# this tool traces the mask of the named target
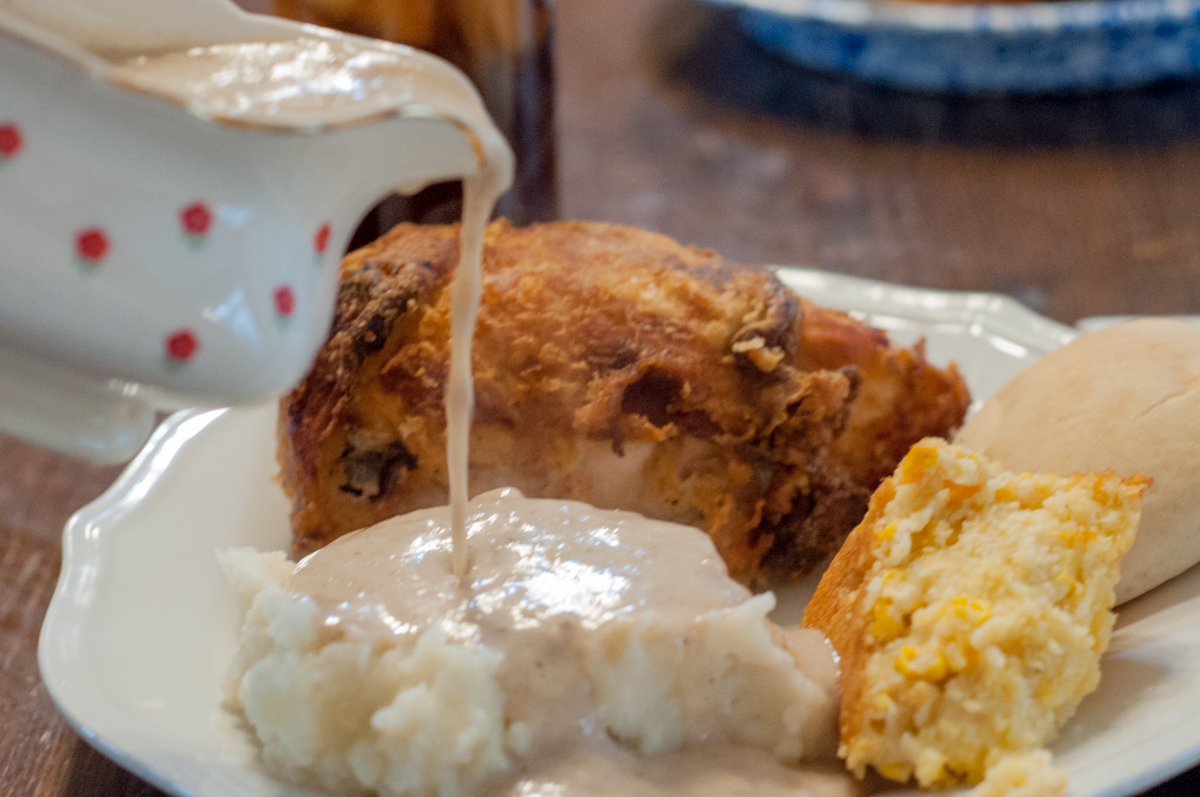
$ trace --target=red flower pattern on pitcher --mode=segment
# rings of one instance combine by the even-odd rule
[[[185,235],[198,238],[204,237],[210,232],[213,220],[213,214],[205,202],[197,201],[183,208],[180,212],[180,219]]]
[[[314,250],[318,256],[324,255],[327,249],[331,235],[331,225],[325,222],[319,229],[314,237]]]
[[[18,154],[22,147],[23,143],[23,137],[20,129],[17,125],[10,123],[0,124],[0,160],[8,160],[14,158]]]
[[[295,308],[295,297],[294,292],[289,285],[284,285],[277,288],[274,292],[273,297],[275,310],[279,317],[283,319],[290,319],[294,312]]]
[[[77,256],[82,264],[88,266],[97,266],[108,254],[110,247],[110,243],[107,235],[101,227],[91,227],[77,233],[75,242]]]
[[[199,348],[199,341],[194,332],[185,328],[169,334],[164,340],[166,355],[171,362],[182,364],[188,361],[195,355]]]

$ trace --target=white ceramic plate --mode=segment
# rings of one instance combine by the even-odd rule
[[[181,412],[161,426],[143,452],[104,495],[75,515],[65,529],[63,571],[40,636],[39,657],[42,676],[54,701],[75,728],[104,753],[166,791],[196,797],[257,797],[310,794],[277,784],[256,768],[251,742],[218,704],[217,683],[235,649],[233,598],[215,561],[214,550],[238,544],[274,550],[289,545],[288,506],[274,480],[274,406],[249,409]],[[1087,698],[1054,747],[1060,762],[1073,768],[1073,797],[1129,795],[1200,761],[1200,572],[1193,570],[1122,610],[1099,690]],[[925,334],[933,362],[959,361],[977,398],[983,398],[1034,359],[1070,339],[1072,331],[1037,316],[1004,297],[908,289],[798,269],[784,269],[783,280],[819,302],[848,309],[906,342]],[[781,594],[781,619],[797,619],[812,583]]]

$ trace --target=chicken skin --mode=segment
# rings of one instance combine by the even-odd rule
[[[954,365],[939,370],[926,362],[921,345],[905,350],[841,312],[820,308],[794,294],[767,270],[734,264],[707,250],[682,246],[664,236],[612,224],[567,222],[516,228],[500,220],[487,228],[483,296],[473,350],[476,407],[470,440],[470,493],[511,485],[531,497],[569,498],[697,526],[710,535],[735,578],[753,586],[805,574],[833,553],[862,516],[872,490],[917,439],[947,434],[961,423],[970,398]],[[443,399],[449,360],[449,289],[459,252],[458,226],[400,225],[374,243],[345,257],[333,332],[304,381],[280,402],[279,451],[283,486],[293,501],[294,552],[303,555],[350,531],[393,516],[448,501]]]

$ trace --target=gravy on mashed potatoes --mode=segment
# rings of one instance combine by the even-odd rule
[[[837,741],[838,669],[820,632],[780,629],[765,618],[775,598],[751,593],[730,578],[710,539],[691,528],[571,502],[525,499],[513,489],[479,495],[470,508],[470,571],[462,581],[453,574],[447,507],[418,512],[345,536],[294,565],[281,553],[229,552],[222,558],[245,611],[239,650],[227,680],[227,700],[242,711],[258,736],[267,768],[289,782],[339,793],[532,795],[663,794],[851,795],[859,788],[843,770],[788,766],[802,759],[831,758]]]

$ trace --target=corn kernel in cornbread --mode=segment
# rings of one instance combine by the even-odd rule
[[[842,696],[839,754],[860,778],[870,765],[887,778],[938,787],[980,782],[991,765],[1044,746],[1099,680],[1099,661],[1113,626],[1112,606],[1120,559],[1133,543],[1146,478],[1123,479],[1112,473],[1061,476],[1006,473],[979,455],[939,440],[927,439],[916,445],[872,497],[869,510],[826,572],[804,618],[804,625],[824,630],[841,656]]]

